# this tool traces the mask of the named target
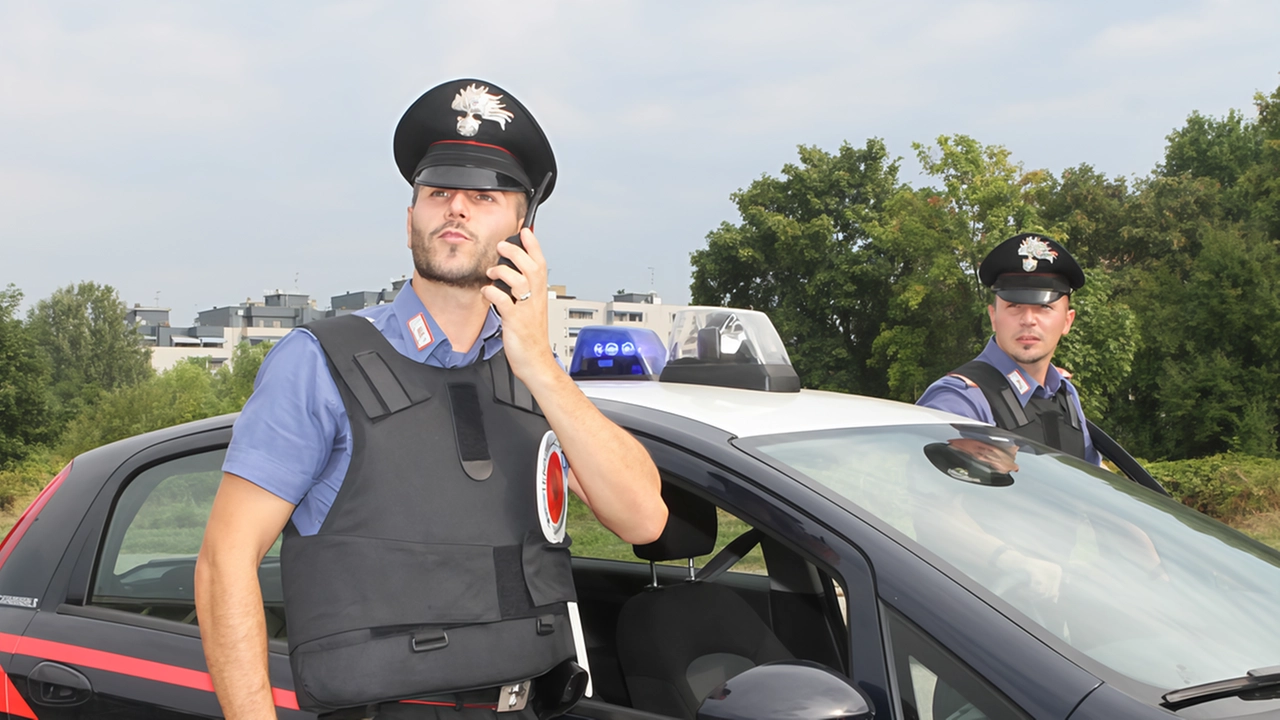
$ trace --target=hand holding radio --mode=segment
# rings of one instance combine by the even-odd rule
[[[522,229],[532,229],[537,209],[541,202],[547,187],[553,177],[554,173],[548,172],[536,190],[529,203]],[[510,296],[514,302],[525,298],[518,298],[512,293],[512,289],[507,282],[499,278],[494,280],[493,285]],[[519,233],[507,238],[504,242],[511,243],[524,250],[524,246]],[[519,272],[519,270],[511,260],[502,256],[499,261],[499,265],[511,268]]]

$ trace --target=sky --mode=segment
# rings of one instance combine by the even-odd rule
[[[663,0],[495,2],[117,2],[0,0],[0,286],[15,283],[31,303],[68,284],[89,280],[114,286],[125,303],[171,307],[173,325],[190,324],[198,310],[256,299],[274,289],[307,292],[325,309],[334,294],[382,288],[413,269],[405,241],[405,209],[411,192],[392,162],[391,136],[403,110],[430,86],[459,77],[485,78],[510,92],[534,113],[551,140],[560,169],[555,194],[538,214],[538,235],[548,257],[550,280],[582,299],[605,300],[615,291],[656,292],[668,303],[688,302],[691,254],[720,223],[740,221],[729,195],[765,174],[777,175],[802,143],[831,151],[878,136],[903,160],[902,180],[925,186],[911,144],[958,133],[1007,147],[1024,167],[1059,171],[1085,162],[1112,176],[1143,177],[1161,161],[1166,137],[1194,111],[1219,117],[1234,107],[1253,117],[1252,96],[1280,87],[1280,4],[1269,0],[1054,2],[940,0],[924,2],[670,2]]]

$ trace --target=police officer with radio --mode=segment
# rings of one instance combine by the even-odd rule
[[[235,429],[197,565],[196,597],[206,658],[223,713],[230,719],[275,717],[258,567],[282,530],[281,565],[291,665],[300,708],[335,717],[375,718],[553,717],[577,699],[585,683],[573,637],[576,611],[565,528],[567,489],[577,494],[606,526],[630,544],[656,540],[667,521],[657,470],[641,444],[598,412],[559,366],[547,340],[546,261],[527,220],[554,188],[555,159],[542,129],[521,102],[491,83],[466,79],[435,86],[409,107],[394,134],[395,162],[414,191],[406,222],[414,276],[390,304],[308,324],[284,337],[267,356]]]
[[[1070,374],[1051,363],[1060,339],[1070,331],[1076,312],[1070,306],[1070,294],[1085,284],[1085,274],[1073,257],[1056,241],[1038,234],[1022,233],[1006,240],[991,251],[979,266],[979,281],[992,289],[994,297],[987,310],[994,334],[981,354],[975,359],[931,384],[916,403],[990,423],[1099,465],[1101,460],[1091,441],[1076,388],[1069,382]]]

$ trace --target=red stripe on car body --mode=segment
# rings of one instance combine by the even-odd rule
[[[0,633],[0,650],[42,659],[106,671],[213,693],[212,679],[208,672],[175,666],[125,655],[42,639]],[[299,710],[295,691],[272,687],[273,702],[278,707],[294,710]]]

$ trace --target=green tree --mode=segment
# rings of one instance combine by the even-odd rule
[[[1274,244],[1235,224],[1201,229],[1191,251],[1128,273],[1128,301],[1137,313],[1141,339],[1127,393],[1131,400],[1114,406],[1126,429],[1122,441],[1132,445],[1130,449],[1148,457],[1177,459],[1207,455],[1234,449],[1265,456],[1276,453],[1275,427],[1280,399],[1280,271],[1280,254]]]
[[[1146,457],[1178,459],[1231,450],[1259,455],[1276,454],[1276,424],[1280,414],[1280,326],[1280,288],[1274,279],[1280,271],[1279,219],[1280,178],[1280,90],[1271,95],[1254,97],[1260,111],[1255,122],[1234,111],[1219,119],[1192,112],[1184,126],[1169,134],[1165,158],[1151,176],[1137,181],[1124,205],[1124,223],[1108,254],[1113,273],[1116,299],[1134,309],[1140,335],[1129,380],[1111,395],[1111,415],[1118,440]]]
[[[763,176],[731,196],[743,220],[739,225],[725,223],[707,235],[707,247],[692,253],[693,277],[691,288],[694,303],[750,307],[768,313],[783,339],[803,382],[810,387],[872,393],[883,392],[883,378],[869,377],[867,368],[873,341],[881,326],[889,281],[882,267],[870,259],[868,244],[886,205],[898,189],[898,161],[890,159],[881,140],[871,139],[861,149],[845,143],[834,155],[813,147],[799,147],[800,164],[785,164],[781,177]]]
[[[220,412],[228,413],[240,411],[253,391],[255,379],[263,361],[274,343],[265,341],[254,346],[243,340],[235,349],[230,362],[219,368],[213,379],[212,390],[218,402]]]
[[[135,384],[153,375],[149,362],[149,351],[142,345],[141,336],[125,322],[126,308],[112,287],[91,282],[84,282],[55,290],[50,297],[40,300],[29,312],[28,325],[37,343],[50,360],[56,416],[60,422],[68,420],[90,404],[102,393]]]
[[[48,388],[50,371],[47,360],[39,350],[25,325],[16,315],[23,295],[15,286],[9,285],[0,292],[0,468],[27,456],[35,445],[45,440],[50,429],[50,399]]]
[[[912,403],[937,378],[975,356],[985,338],[982,294],[974,283],[964,260],[969,239],[956,236],[952,211],[934,189],[913,190],[904,188],[892,199],[866,255],[883,287],[877,296],[884,304],[881,323],[872,345],[871,366],[884,372],[884,396]]]
[[[1258,92],[1254,99],[1258,114],[1256,127],[1261,147],[1258,156],[1258,162],[1244,172],[1241,182],[1241,187],[1250,204],[1250,217],[1271,240],[1280,240],[1280,86],[1268,96]]]
[[[1216,182],[1223,195],[1222,199],[1228,217],[1233,220],[1244,220],[1250,216],[1250,201],[1248,189],[1240,187],[1240,181],[1261,159],[1263,135],[1258,124],[1247,120],[1240,111],[1230,110],[1224,118],[1207,117],[1195,111],[1189,116],[1185,125],[1168,136],[1164,162],[1157,167],[1156,175],[1166,177],[1186,176],[1209,179]]]
[[[61,440],[60,449],[64,455],[73,456],[102,445],[139,434],[220,414],[223,406],[213,389],[214,379],[205,358],[190,358],[179,362],[173,367],[142,382],[101,394],[93,405],[87,407],[69,423]]]
[[[1063,338],[1054,357],[1054,363],[1069,370],[1073,374],[1072,381],[1079,391],[1082,407],[1086,417],[1108,430],[1105,419],[1112,400],[1127,388],[1139,342],[1136,313],[1114,297],[1114,279],[1102,269],[1087,269],[1086,285],[1071,295],[1070,304],[1077,314],[1071,332]]]
[[[977,268],[984,256],[998,243],[1020,232],[1044,232],[1057,237],[1061,234],[1043,226],[1037,199],[1054,179],[1046,170],[1026,171],[1021,163],[1012,162],[1010,150],[998,145],[984,145],[967,135],[939,136],[935,148],[913,142],[913,147],[925,173],[940,180],[943,186],[936,195],[951,218],[948,232],[956,241],[956,258],[971,277],[975,290],[982,294]]]
[[[913,402],[932,381],[978,354],[988,333],[985,309],[990,294],[978,279],[978,265],[993,246],[1021,231],[1045,231],[1039,201],[1056,180],[1045,170],[1026,171],[1003,146],[984,145],[966,135],[940,136],[932,148],[919,143],[913,145],[924,171],[942,184],[940,188],[902,189],[892,200],[867,254],[884,267],[880,274],[888,279],[881,325],[874,341],[871,365],[885,370],[885,396]]]
[[[1132,262],[1135,252],[1129,245],[1126,230],[1129,209],[1130,191],[1126,180],[1118,177],[1111,180],[1086,163],[1064,170],[1059,178],[1050,178],[1037,192],[1037,201],[1044,224],[1055,228],[1055,239],[1067,239],[1072,254],[1083,267],[1098,267],[1111,270]]]

